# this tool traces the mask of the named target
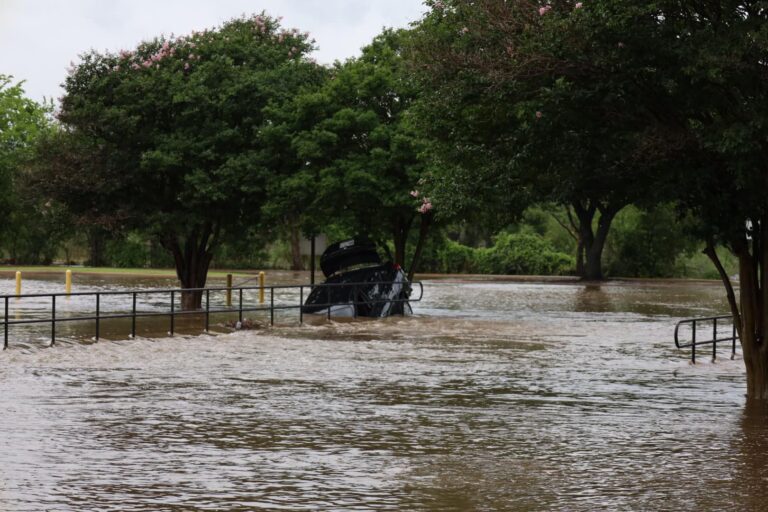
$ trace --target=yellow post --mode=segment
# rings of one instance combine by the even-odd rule
[[[20,271],[17,271],[15,275],[16,279],[16,295],[19,296],[21,295],[22,285],[22,275]]]
[[[226,277],[226,285],[227,289],[226,294],[226,305],[231,308],[232,302],[232,281],[233,277],[232,274],[227,274]]]
[[[259,303],[262,304],[265,302],[264,296],[265,274],[262,270],[260,273],[259,271],[259,287],[260,285],[259,294]]]
[[[72,282],[72,274],[71,270],[67,269],[65,273],[65,290],[67,295],[71,294]]]

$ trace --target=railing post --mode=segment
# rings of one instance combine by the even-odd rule
[[[299,307],[300,325],[303,325],[303,285],[300,285],[300,302]]]
[[[356,304],[358,299],[357,294],[357,285],[353,285],[353,296],[352,294],[353,301],[352,305],[353,309],[353,318],[357,318],[357,311]]]
[[[231,308],[232,304],[232,290],[233,278],[232,274],[227,274],[226,277],[226,306]]]
[[[8,322],[9,310],[9,299],[6,295],[4,302],[4,344],[3,348],[4,350],[8,348],[8,332],[9,326]]]
[[[270,287],[270,325],[273,326],[274,324],[274,287]]]
[[[52,295],[52,302],[51,337],[51,346],[55,346],[56,332],[56,295]]]
[[[717,342],[717,318],[713,318],[713,345],[712,362],[715,362],[716,358]]]
[[[691,360],[693,364],[695,364],[696,342],[696,323],[695,318],[692,324],[692,342],[691,346],[692,350]]]
[[[136,292],[133,292],[133,305],[131,309],[131,338],[136,339]]]
[[[100,293],[96,292],[96,316],[95,323],[96,321],[95,328],[96,326],[95,333],[95,340],[98,341],[100,337]]]
[[[170,330],[169,334],[172,336],[174,335],[175,307],[175,292],[171,291],[171,302],[170,325]]]
[[[327,314],[327,318],[330,322],[331,318],[331,295],[330,291],[331,287],[328,285],[326,285],[326,290],[327,290],[326,294]]]
[[[210,290],[206,289],[206,300],[205,323],[205,332],[208,333],[209,331],[209,314],[210,310],[209,308]],[[231,288],[227,290],[228,305],[231,305]],[[227,283],[231,285],[231,280]]]
[[[735,319],[733,320],[732,329],[732,351],[731,359],[732,361],[735,357],[736,345],[736,336],[737,332],[735,323]]]
[[[243,290],[241,287],[239,290],[239,305],[238,309],[239,315],[239,320],[242,325],[243,317]]]

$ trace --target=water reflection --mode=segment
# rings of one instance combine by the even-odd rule
[[[745,412],[743,362],[725,359],[693,365],[672,347],[671,330],[678,317],[722,312],[720,287],[693,283],[658,284],[612,283],[588,290],[577,284],[458,283],[442,281],[428,284],[415,317],[351,322],[318,322],[301,327],[287,319],[275,328],[213,336],[177,336],[83,343],[72,341],[54,349],[16,348],[0,354],[0,461],[0,496],[4,510],[190,510],[323,509],[432,510],[759,509],[764,502],[768,436],[761,416]]]

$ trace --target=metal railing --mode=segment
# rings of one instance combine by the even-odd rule
[[[733,321],[733,317],[729,315],[686,319],[678,322],[675,328],[674,335],[675,346],[679,349],[691,347],[691,359],[692,363],[696,363],[696,348],[700,346],[712,345],[712,360],[716,361],[718,343],[723,343],[730,342],[731,347],[731,360],[735,357],[738,336],[735,323]],[[681,343],[680,338],[680,328],[685,325],[691,325],[691,338]],[[721,327],[728,324],[730,322],[729,336],[721,336],[722,333],[718,332],[718,323]],[[705,325],[704,329],[699,328],[699,324],[708,324],[711,323],[711,331],[709,325]],[[703,333],[704,339],[702,339],[699,333]]]
[[[327,303],[312,303],[313,308],[328,309],[323,314],[330,320],[332,316],[331,306],[346,305],[352,306],[356,318],[357,306],[391,302],[396,303],[419,302],[423,296],[423,286],[421,282],[402,283],[387,281],[355,283],[328,283],[312,285],[277,285],[267,286],[155,289],[120,291],[100,291],[68,293],[53,293],[10,295],[0,295],[0,303],[4,304],[3,329],[3,350],[7,349],[9,344],[9,328],[14,325],[51,324],[51,346],[55,346],[57,325],[66,322],[94,321],[94,339],[99,340],[102,320],[131,318],[131,339],[136,337],[137,318],[169,316],[169,334],[174,335],[176,317],[186,315],[204,315],[204,332],[209,332],[211,314],[238,313],[238,318],[241,323],[245,312],[269,311],[270,325],[275,325],[275,311],[299,309],[299,323],[303,325],[305,289],[313,290],[318,288],[327,289]],[[9,306],[12,301],[27,298],[50,299],[50,318],[9,319]],[[95,315],[57,317],[56,307],[58,299],[69,297],[87,297],[95,297]],[[359,290],[375,285],[393,285],[398,284],[408,287],[411,294],[416,286],[419,290],[418,297],[409,297],[398,299],[359,299]],[[137,298],[141,296],[167,294],[171,297],[169,311],[144,311],[137,309]],[[127,296],[131,298],[131,312],[101,312],[102,297]],[[201,293],[204,304],[201,309],[176,310],[176,299],[187,293]],[[226,292],[229,300],[233,291],[238,295],[237,306],[219,307],[211,307],[211,292]],[[298,304],[275,304],[275,290],[299,290]],[[269,292],[269,304],[252,305],[244,301],[244,293],[250,291]],[[353,301],[331,302],[331,291],[334,287],[351,288]]]

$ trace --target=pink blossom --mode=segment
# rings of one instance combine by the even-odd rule
[[[436,9],[444,9],[445,6],[443,2],[439,0],[434,3],[435,10]]]
[[[575,9],[579,9],[583,7],[583,2],[577,2],[574,7]]]
[[[298,51],[298,50],[295,46],[291,48],[291,52],[293,53],[297,53]]]
[[[470,30],[466,27],[464,27],[461,29],[461,33],[464,34],[468,33],[469,31]]]
[[[541,17],[551,10],[551,6],[550,5],[546,5],[544,6],[539,8],[538,12]]]
[[[626,45],[622,42],[619,42],[617,45],[618,48],[624,48],[625,46]]]
[[[543,113],[540,111],[536,111],[535,116],[537,119],[541,119],[543,117]]]
[[[141,66],[137,63],[133,63],[131,67],[132,69],[136,70],[140,69]]]
[[[190,66],[188,62],[187,61],[184,65],[184,70],[189,70]]]
[[[418,211],[423,214],[425,214],[434,208],[431,202],[428,198],[424,198],[423,204],[419,207]]]
[[[419,192],[418,190],[414,190],[410,192],[410,195],[415,198],[417,198],[419,196]]]

